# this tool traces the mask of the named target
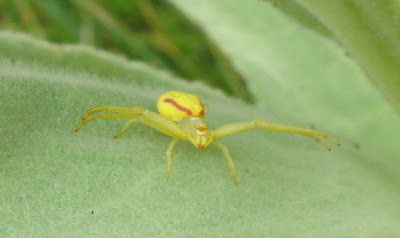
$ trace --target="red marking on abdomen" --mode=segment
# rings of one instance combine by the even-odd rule
[[[200,115],[200,116],[204,116],[204,110],[201,110]]]
[[[163,100],[164,102],[169,103],[176,107],[179,110],[184,112],[188,115],[190,115],[188,116],[192,115],[192,111],[184,107],[183,107],[173,100],[174,99],[167,98]]]

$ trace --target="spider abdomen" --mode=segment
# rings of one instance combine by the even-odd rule
[[[204,109],[199,99],[196,95],[186,93],[178,91],[170,91],[165,93],[160,96],[157,102],[157,107],[159,114],[160,114],[170,120],[177,122],[181,121],[183,119],[190,117],[204,117]]]

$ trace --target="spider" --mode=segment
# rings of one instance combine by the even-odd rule
[[[172,161],[171,156],[174,147],[179,140],[189,140],[196,148],[205,149],[212,143],[221,149],[226,159],[231,171],[235,185],[238,185],[236,170],[228,148],[217,139],[232,134],[243,132],[255,128],[266,130],[290,133],[295,133],[309,137],[322,144],[326,149],[330,150],[329,146],[317,136],[325,138],[337,145],[340,145],[336,140],[322,132],[274,123],[259,119],[243,122],[237,122],[223,125],[212,131],[208,127],[203,119],[207,110],[207,105],[200,102],[199,98],[195,95],[177,91],[170,91],[161,95],[157,102],[157,107],[159,114],[151,111],[141,106],[126,107],[116,106],[104,106],[96,107],[88,111],[84,116],[80,124],[76,127],[75,131],[78,132],[83,125],[92,120],[100,118],[109,119],[124,119],[128,120],[119,132],[113,138],[117,138],[124,133],[129,126],[136,122],[140,122],[157,130],[173,138],[166,152],[167,164],[166,179],[169,181]],[[97,112],[102,112],[95,115],[90,115]]]

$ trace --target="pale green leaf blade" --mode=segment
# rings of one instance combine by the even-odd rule
[[[61,51],[59,47],[18,35],[3,33],[0,38],[3,49],[11,49],[0,61],[0,111],[0,171],[0,235],[7,237],[35,236],[40,237],[69,237],[73,236],[112,237],[353,237],[395,237],[399,235],[400,208],[399,199],[400,164],[381,154],[383,147],[373,146],[358,137],[360,148],[355,148],[346,134],[340,136],[340,122],[333,127],[318,121],[331,134],[341,140],[343,147],[335,147],[330,153],[309,138],[270,132],[253,131],[221,139],[230,149],[236,164],[240,184],[235,188],[221,151],[214,147],[201,151],[182,141],[173,152],[173,167],[170,181],[165,181],[165,154],[170,138],[142,125],[135,125],[116,141],[111,137],[122,127],[123,121],[93,121],[76,134],[74,128],[86,110],[98,105],[142,105],[154,111],[157,96],[165,90],[178,89],[198,94],[210,107],[206,120],[211,129],[229,122],[263,118],[280,123],[279,112],[245,104],[199,84],[189,84],[143,64],[128,62],[112,55],[79,46],[69,47]],[[48,59],[35,61],[35,57],[28,58],[17,45],[23,45],[38,53],[37,58]],[[395,126],[390,118],[382,121]],[[63,63],[57,61],[58,57],[64,59]]]

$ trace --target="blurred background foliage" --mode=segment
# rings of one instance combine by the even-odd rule
[[[184,79],[191,80],[200,80],[213,87],[220,89],[229,95],[240,98],[248,102],[253,102],[253,98],[249,92],[241,75],[232,67],[231,63],[213,43],[203,33],[201,29],[194,24],[173,6],[164,0],[136,0],[132,1],[120,0],[111,1],[103,0],[92,1],[68,0],[62,1],[40,0],[1,0],[0,5],[0,28],[5,29],[11,29],[28,33],[36,37],[57,43],[81,43],[122,55],[131,60],[138,60],[146,62],[152,66],[166,70]]]

